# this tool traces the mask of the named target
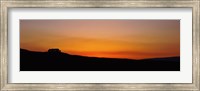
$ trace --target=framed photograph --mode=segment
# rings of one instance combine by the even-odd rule
[[[69,91],[73,90],[106,91],[117,90],[115,91],[155,90],[164,91],[169,90],[176,91],[180,90],[195,91],[200,91],[199,76],[200,78],[200,65],[199,61],[200,53],[199,37],[200,33],[199,27],[200,15],[200,0],[184,0],[186,1],[172,0],[169,1],[161,0],[156,1],[152,0],[115,0],[117,1],[109,0],[108,1],[102,0],[98,1],[92,0],[55,0],[0,0],[1,10],[0,39],[1,37],[0,48],[0,91],[18,90],[31,91],[41,91],[46,90],[55,91],[60,90]]]

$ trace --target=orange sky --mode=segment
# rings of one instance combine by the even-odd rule
[[[35,51],[46,51],[51,48],[59,48],[62,52],[79,55],[100,57],[119,58],[141,59],[148,58],[165,57],[176,56],[180,56],[180,20],[20,20],[20,47],[24,49]]]

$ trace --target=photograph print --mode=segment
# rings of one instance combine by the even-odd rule
[[[31,19],[21,19],[20,22],[20,71],[180,71],[180,20],[144,20],[124,19],[126,20],[118,19],[62,19],[64,20],[42,19],[37,20]]]

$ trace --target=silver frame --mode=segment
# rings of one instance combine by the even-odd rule
[[[93,91],[100,90],[105,91],[110,90],[108,91],[115,90],[119,91],[132,90],[154,90],[152,91],[159,90],[170,90],[174,91],[179,90],[196,91],[200,91],[200,61],[200,34],[199,30],[200,20],[200,0],[98,0],[63,0],[0,0],[0,35],[0,89],[1,91],[20,90],[25,90],[23,91],[32,90],[53,90],[51,91],[60,90],[65,90],[69,91],[74,90],[88,90]],[[43,84],[28,84],[19,83],[21,84],[8,83],[8,68],[7,70],[8,64],[8,30],[7,32],[8,26],[8,19],[7,21],[8,15],[8,9],[11,8],[16,8],[19,7],[23,8],[28,7],[46,8],[51,7],[51,8],[58,7],[96,7],[100,8],[107,7],[122,7],[120,8],[129,7],[145,7],[150,8],[154,7],[154,8],[158,7],[173,8],[178,8],[187,7],[192,8],[193,30],[193,45],[192,43],[193,51],[193,56],[192,60],[193,66],[193,77],[192,83],[175,83],[177,84],[169,83],[163,83],[157,84],[159,83],[151,84],[144,83],[140,84],[132,83],[128,84],[118,83],[116,84],[102,83],[88,84],[90,83],[84,84],[69,84],[71,83],[63,84],[53,84],[49,83]]]

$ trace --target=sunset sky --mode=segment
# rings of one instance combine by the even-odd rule
[[[39,51],[44,52],[51,48],[59,48],[63,52],[71,54],[87,56],[115,58],[122,58],[137,59],[152,58],[165,57],[180,56],[180,20],[20,20],[20,48],[21,48],[33,51]]]

